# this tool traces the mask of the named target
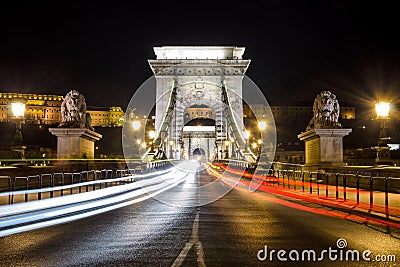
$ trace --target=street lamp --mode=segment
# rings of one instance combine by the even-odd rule
[[[149,138],[151,141],[150,140],[151,149],[150,153],[154,154],[154,148],[153,143],[154,139],[156,136],[156,134],[154,130],[150,130],[148,133]]]
[[[244,137],[247,141],[248,140],[250,136],[250,132],[246,130],[244,132]]]
[[[380,121],[380,128],[379,132],[378,143],[376,147],[376,158],[375,160],[376,164],[390,164],[391,166],[390,157],[389,146],[387,145],[387,141],[390,140],[390,137],[387,137],[387,122],[389,118],[390,104],[391,103],[385,102],[379,102],[375,104],[375,108],[376,114],[377,115],[376,119]]]
[[[133,137],[135,141],[136,144],[134,146],[134,152],[133,150],[134,155],[139,157],[140,155],[140,147],[141,141],[138,136],[139,135],[138,132],[140,130],[141,126],[141,124],[139,120],[134,120],[133,122],[132,120]]]
[[[248,153],[249,148],[248,144],[250,135],[250,132],[245,129],[244,131],[245,145],[245,151],[247,151]]]
[[[264,131],[266,129],[267,125],[268,124],[264,121],[260,121],[259,120],[258,125],[260,131]]]
[[[148,134],[150,139],[154,139],[156,134],[155,135],[155,131],[153,130],[149,131]]]
[[[171,159],[175,158],[173,156],[173,152],[174,140],[170,140],[169,142],[170,148],[170,154],[169,152],[170,156],[170,160]]]
[[[389,114],[390,108],[390,103],[386,102],[379,102],[375,104],[375,108],[377,116],[378,119],[382,118],[383,119],[387,119]]]
[[[224,142],[225,148],[225,158],[229,158],[229,150],[230,142],[229,140],[225,140]]]
[[[140,129],[140,121],[136,120],[132,122],[132,127],[134,131],[136,131]]]
[[[12,150],[20,152],[21,156],[21,159],[24,159],[26,146],[23,146],[22,125],[24,118],[25,108],[25,104],[21,102],[12,102],[11,104],[11,108],[13,115],[13,120],[14,120],[16,124],[16,128],[14,138],[12,145]]]
[[[252,147],[254,151],[258,146],[257,143],[252,143]]]

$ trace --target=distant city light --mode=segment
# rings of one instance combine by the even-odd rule
[[[377,114],[377,118],[388,118],[389,113],[390,109],[390,103],[386,102],[379,102],[375,104],[375,109]]]
[[[244,137],[245,139],[249,139],[250,135],[250,132],[246,130],[244,132]]]
[[[140,129],[140,121],[136,121],[136,120],[132,122],[133,131],[134,130],[136,131]]]
[[[25,104],[18,102],[13,102],[15,103],[11,103],[11,107],[13,115],[16,117],[23,117],[25,112]]]
[[[148,132],[149,136],[149,138],[154,139],[155,137],[155,132],[156,131],[152,130]]]
[[[267,125],[268,124],[264,121],[259,121],[258,124],[259,129],[262,131],[264,131],[266,129]]]
[[[252,143],[252,147],[253,149],[257,148],[257,143]]]

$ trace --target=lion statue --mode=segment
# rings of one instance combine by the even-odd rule
[[[90,114],[86,113],[86,102],[84,96],[74,89],[67,93],[64,100],[61,105],[61,109],[62,121],[59,127],[74,128],[87,128],[92,130],[91,123]]]
[[[318,94],[314,101],[313,108],[313,112],[314,114],[307,127],[307,130],[318,128],[342,128],[341,124],[338,122],[340,110],[339,104],[337,99],[335,95],[329,91],[323,91],[319,94]]]

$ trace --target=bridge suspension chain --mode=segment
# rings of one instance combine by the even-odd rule
[[[239,127],[234,115],[234,112],[230,103],[229,97],[226,86],[224,81],[221,81],[220,87],[221,91],[222,101],[224,105],[224,112],[233,135],[234,140],[239,149],[239,153],[242,158],[249,162],[255,162],[257,157],[254,154],[249,148],[240,128]]]

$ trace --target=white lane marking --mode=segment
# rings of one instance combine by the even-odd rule
[[[181,266],[185,259],[188,253],[192,247],[193,245],[193,241],[192,241],[185,243],[185,246],[180,253],[171,266],[173,267],[177,267]]]
[[[188,253],[192,247],[194,247],[195,257],[196,255],[197,266],[202,267],[206,267],[205,261],[204,260],[205,256],[203,247],[201,242],[200,242],[198,233],[199,231],[199,209],[196,213],[196,214],[192,228],[192,232],[191,241],[187,242],[182,250],[171,266],[172,267],[180,267],[184,261]]]

